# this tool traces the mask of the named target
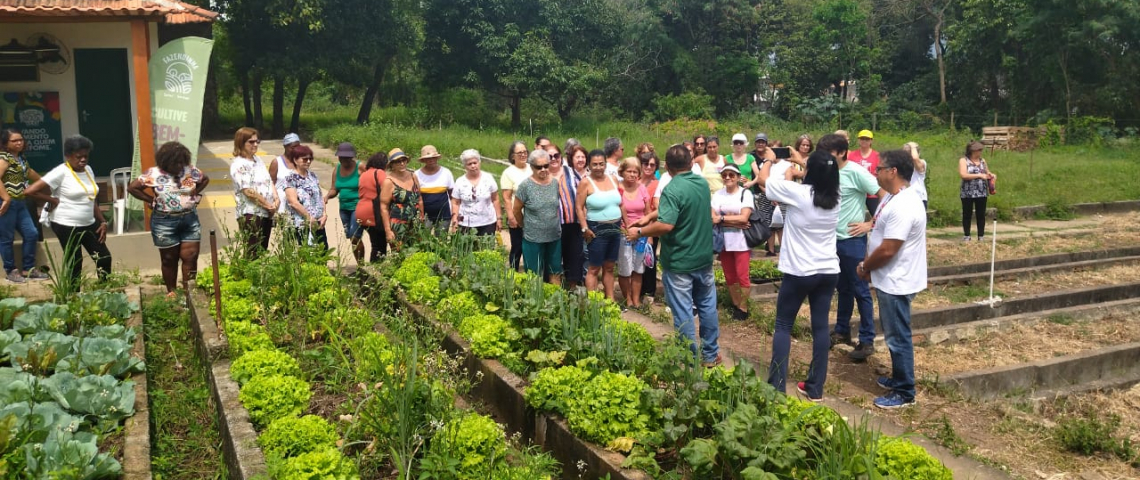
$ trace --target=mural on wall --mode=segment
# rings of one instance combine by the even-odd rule
[[[60,164],[63,158],[62,147],[62,135],[59,92],[0,92],[0,123],[4,127],[13,126],[20,129],[25,139],[24,157],[35,171],[45,172]]]

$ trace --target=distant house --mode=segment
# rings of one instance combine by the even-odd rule
[[[62,138],[81,133],[95,143],[89,162],[98,177],[108,175],[112,169],[131,166],[135,148],[139,148],[144,165],[153,164],[153,142],[137,140],[152,138],[152,120],[148,61],[163,41],[190,34],[209,36],[209,26],[217,17],[217,13],[174,0],[0,0],[0,123],[21,126],[28,141],[26,157],[38,171],[44,172],[62,161]]]

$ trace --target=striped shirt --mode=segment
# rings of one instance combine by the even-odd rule
[[[581,176],[570,166],[564,164],[563,169],[563,173],[559,182],[559,193],[560,197],[559,210],[559,215],[563,224],[571,224],[578,223],[578,219],[576,209],[576,197],[578,186],[581,180]]]

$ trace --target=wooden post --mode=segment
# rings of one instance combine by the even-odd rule
[[[953,131],[955,130],[955,114],[952,110],[950,118],[950,130]]]
[[[216,235],[216,230],[210,230],[211,264],[214,288],[215,304],[215,314],[216,322],[222,322],[222,306],[220,284],[218,253]]]
[[[877,112],[873,112],[872,117],[872,129],[873,131],[877,131]]]
[[[998,113],[995,109],[994,116],[994,121],[993,126],[998,126]]]
[[[136,116],[138,127],[137,135],[139,140],[140,168],[144,172],[155,165],[155,143],[149,73],[149,38],[148,25],[146,19],[134,19],[130,21],[131,31],[131,58],[135,89]],[[149,223],[150,209],[144,208],[144,229],[149,230]],[[194,145],[189,148],[198,148]]]

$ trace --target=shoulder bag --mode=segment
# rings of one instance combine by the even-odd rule
[[[763,212],[758,208],[753,207],[749,219],[749,227],[743,230],[748,248],[756,248],[765,242],[771,235],[771,231],[770,226],[763,220]],[[741,202],[743,202],[743,190],[741,193]]]

